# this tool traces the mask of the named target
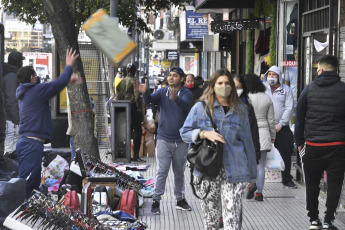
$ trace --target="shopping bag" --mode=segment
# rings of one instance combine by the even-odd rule
[[[130,40],[128,36],[123,32],[119,28],[115,21],[108,15],[104,9],[100,9],[91,16],[84,24],[82,28],[86,31],[85,32],[90,38],[93,44],[98,48],[109,58],[113,61],[114,65],[118,65],[126,56],[136,49],[136,43]]]
[[[271,151],[267,152],[267,155],[265,163],[265,168],[273,170],[277,170],[284,171],[285,169],[285,165],[283,160],[279,152],[275,147],[273,143]]]

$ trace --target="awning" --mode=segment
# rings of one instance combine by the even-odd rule
[[[255,0],[239,0],[241,1],[235,0],[195,0],[195,13],[223,13],[225,9],[244,8],[254,8],[254,4]]]

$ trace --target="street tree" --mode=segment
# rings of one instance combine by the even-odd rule
[[[33,25],[38,21],[42,23],[50,23],[52,28],[57,50],[61,61],[64,67],[65,55],[67,48],[71,47],[79,52],[78,39],[78,34],[82,24],[87,18],[99,8],[103,8],[109,11],[110,5],[109,0],[1,0],[3,10],[14,14],[20,20]],[[83,84],[76,86],[72,85],[68,86],[68,91],[71,111],[77,112],[72,114],[72,119],[73,129],[75,130],[74,143],[75,148],[79,148],[85,153],[99,158],[99,153],[97,141],[94,137],[94,118],[90,105],[89,98],[82,60],[79,58],[75,63],[73,68],[74,72],[79,72],[83,80]],[[118,11],[119,9],[119,22],[124,26],[134,28],[135,23],[138,30],[149,32],[150,31],[144,20],[136,13],[140,10],[144,11],[148,17],[151,12],[157,15],[159,9],[168,8],[173,4],[177,6],[185,4],[192,4],[190,0],[119,0]],[[146,6],[142,9],[140,6]]]

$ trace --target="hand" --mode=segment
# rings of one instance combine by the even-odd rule
[[[67,50],[66,53],[66,66],[73,66],[73,65],[75,61],[79,56],[79,54],[76,54],[76,50],[74,50],[71,48]]]
[[[275,141],[275,139],[271,139],[271,142],[274,143]]]
[[[144,84],[140,84],[139,82],[135,82],[134,85],[134,90],[139,91],[141,93],[146,93],[146,92],[148,88],[146,83]]]
[[[274,125],[276,126],[276,132],[278,132],[282,129],[281,128],[278,124]]]
[[[71,77],[69,82],[70,84],[79,85],[83,82],[81,76],[79,72],[77,73],[73,73]]]
[[[298,152],[300,152],[302,150],[303,146],[303,145],[299,146],[298,147]]]
[[[176,101],[177,97],[177,94],[174,88],[175,87],[172,87],[170,92],[169,95],[169,99],[175,101]]]
[[[226,143],[224,137],[220,134],[214,131],[200,131],[203,132],[203,137],[208,139],[209,140],[213,142],[218,141],[224,143]]]

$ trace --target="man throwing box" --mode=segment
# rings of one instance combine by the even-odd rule
[[[331,55],[325,55],[319,59],[317,70],[317,75],[313,82],[304,88],[299,98],[297,105],[297,110],[295,136],[296,141],[301,157],[306,187],[306,206],[311,224],[309,229],[338,229],[331,223],[334,221],[336,211],[340,197],[343,184],[345,167],[345,84],[336,72],[338,66],[338,62],[337,58]],[[327,173],[327,199],[325,216],[323,226],[319,220],[318,199],[320,190],[319,186],[322,175],[325,170]]]
[[[184,71],[178,67],[171,68],[171,70],[167,79],[169,87],[158,89],[155,93],[151,94],[147,89],[148,88],[146,84],[139,84],[138,89],[143,95],[144,101],[147,103],[159,104],[160,108],[160,115],[158,124],[156,153],[157,167],[155,188],[151,212],[154,214],[160,214],[160,204],[161,196],[164,194],[166,181],[171,163],[173,168],[175,187],[174,192],[177,202],[177,209],[190,211],[191,208],[186,201],[184,195],[184,172],[186,164],[188,144],[182,141],[179,130],[183,125],[188,114],[190,105],[192,101],[192,93],[184,86],[182,86],[185,76]]]

